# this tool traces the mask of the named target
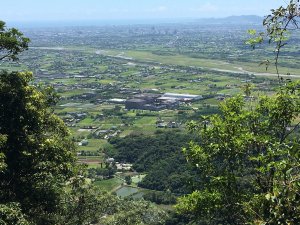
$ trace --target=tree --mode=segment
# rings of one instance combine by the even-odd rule
[[[300,224],[300,218],[300,183],[299,170],[300,166],[299,153],[300,144],[298,131],[300,123],[296,121],[300,112],[300,87],[299,82],[286,83],[279,73],[278,62],[281,49],[287,44],[288,34],[292,26],[297,27],[298,12],[295,3],[291,2],[286,8],[280,7],[265,18],[264,23],[267,29],[265,33],[256,34],[252,29],[250,33],[257,36],[248,41],[253,47],[267,39],[276,46],[275,57],[275,64],[280,83],[280,87],[277,93],[271,97],[264,96],[250,106],[246,106],[242,97],[235,97],[226,101],[220,105],[221,114],[204,118],[199,122],[191,122],[188,127],[192,131],[198,134],[201,144],[191,142],[189,148],[183,149],[189,161],[198,167],[200,174],[200,183],[193,193],[180,199],[177,209],[182,212],[194,215],[197,219],[205,224]]]
[[[7,29],[5,25],[5,22],[1,21],[0,22],[0,61],[4,59],[15,60],[19,59],[18,58],[18,54],[28,49],[28,47],[29,39],[23,36],[23,34],[15,28]]]
[[[131,176],[126,176],[125,179],[125,181],[127,185],[131,185],[132,181],[132,180]]]
[[[13,60],[18,60],[18,59],[17,55],[23,51],[28,49],[28,44],[30,41],[30,39],[23,36],[23,34],[15,28],[7,29],[5,25],[5,22],[1,21],[0,22],[0,61],[6,58]],[[0,172],[4,165],[3,160],[3,154],[0,153]],[[0,134],[0,147],[6,139],[6,137],[5,136]]]
[[[143,225],[163,225],[168,217],[166,213],[151,203],[144,201],[128,201],[122,200],[118,202],[118,206],[114,212],[106,218],[101,221],[101,224],[106,225]]]
[[[59,212],[64,193],[70,179],[76,180],[79,174],[80,168],[76,165],[75,148],[72,141],[69,140],[69,132],[61,119],[54,115],[52,107],[58,99],[52,88],[37,87],[32,85],[33,77],[31,72],[13,72],[1,71],[0,76],[0,223],[9,224],[53,224],[55,220],[55,215]],[[25,37],[15,28],[7,29],[4,22],[0,21],[0,60],[18,60],[17,55],[28,48],[29,39]]]
[[[283,78],[280,76],[279,65],[279,59],[282,48],[286,46],[292,31],[298,29],[299,10],[296,5],[294,0],[290,0],[289,4],[285,7],[282,6],[277,9],[272,9],[271,14],[267,15],[263,21],[263,24],[267,30],[264,32],[257,33],[257,31],[252,29],[247,32],[254,37],[245,42],[250,45],[254,48],[259,44],[263,43],[267,39],[269,44],[276,45],[274,50],[275,54],[274,63],[278,77],[283,82]],[[265,65],[267,70],[272,61],[268,59],[261,63]]]
[[[62,195],[67,182],[76,175],[77,166],[76,165],[75,149],[72,142],[69,138],[69,131],[59,117],[53,114],[51,107],[57,99],[50,88],[43,89],[39,89],[31,84],[33,78],[31,73],[27,72],[6,72],[2,71],[0,75],[0,135],[5,138],[1,145],[0,152],[4,161],[3,168],[0,174],[0,203],[6,203],[15,202],[20,204],[22,211],[32,220],[38,224],[46,224],[51,223],[51,217],[58,209],[57,207]]]
[[[60,213],[56,215],[56,225],[82,225],[93,224],[110,225],[114,224],[119,225],[119,224],[126,225],[159,225],[164,223],[168,216],[165,212],[154,205],[148,202],[141,200],[138,201],[121,199],[115,195],[105,193],[98,188],[87,184],[82,180],[77,180],[73,182],[73,188],[69,189],[64,195],[64,202],[63,200]]]
[[[242,97],[237,97],[227,100],[220,106],[221,114],[205,118],[205,122],[191,122],[188,126],[190,130],[197,132],[202,144],[191,142],[189,148],[183,149],[189,161],[196,165],[200,172],[201,185],[192,194],[180,199],[178,210],[185,212],[190,212],[210,224],[272,224],[279,222],[283,224],[298,224],[300,220],[300,194],[299,172],[300,164],[298,150],[300,146],[299,135],[293,133],[299,126],[294,122],[300,112],[299,83],[292,83],[286,87],[282,87],[274,97],[263,97],[258,101],[256,106],[251,108],[247,107]]]
[[[23,213],[22,213],[19,205],[17,204],[11,203],[6,205],[4,204],[0,204],[0,224],[7,225],[30,225],[29,223],[24,217]]]

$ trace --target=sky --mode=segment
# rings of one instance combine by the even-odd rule
[[[0,0],[1,5],[0,12],[0,20],[8,22],[12,21],[16,22],[43,21],[67,21],[112,20],[133,20],[162,19],[204,18],[219,17],[224,17],[234,15],[257,15],[262,16],[268,14],[271,8],[275,8],[281,5],[285,5],[290,0]]]

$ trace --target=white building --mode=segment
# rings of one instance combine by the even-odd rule
[[[127,99],[122,99],[114,98],[107,101],[110,103],[121,104],[125,104],[126,100]]]
[[[204,98],[200,95],[196,95],[186,94],[170,93],[166,93],[161,97],[163,98],[171,100],[173,99],[174,100],[198,100]]]

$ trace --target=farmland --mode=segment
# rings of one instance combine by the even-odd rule
[[[275,58],[271,46],[260,46],[254,51],[243,43],[249,38],[246,31],[253,26],[227,25],[170,24],[154,25],[56,28],[45,28],[26,29],[24,33],[32,39],[30,50],[21,55],[19,62],[2,62],[1,69],[16,70],[29,70],[34,72],[36,85],[51,85],[61,97],[55,109],[55,113],[61,117],[70,129],[74,142],[78,147],[78,162],[87,164],[90,169],[101,168],[100,172],[92,178],[96,184],[108,191],[119,187],[124,181],[115,177],[110,177],[110,172],[104,171],[113,164],[117,163],[118,171],[124,173],[133,170],[124,162],[109,162],[109,153],[114,151],[110,140],[117,137],[123,138],[131,135],[153,135],[160,131],[179,130],[185,130],[185,123],[193,119],[197,119],[201,116],[218,112],[218,104],[226,98],[239,94],[243,95],[242,88],[246,83],[251,83],[254,88],[250,99],[245,96],[245,102],[261,94],[272,94],[276,88],[278,83],[274,66],[270,65],[267,71],[264,65],[258,66],[262,60]],[[290,55],[296,55],[299,41],[297,36],[293,36],[291,40],[293,47],[288,46],[282,54],[282,58],[279,65],[281,73],[291,79],[298,79],[300,75],[300,67],[297,63],[297,56],[290,60]],[[159,108],[163,103],[156,101],[166,93],[193,95],[202,97],[188,101],[176,100],[171,107],[166,106]],[[155,106],[154,110],[147,110],[144,106],[133,109],[128,109],[126,101],[137,98],[143,101],[153,95],[158,95],[151,104]],[[257,25],[253,25],[256,29],[262,29]]]

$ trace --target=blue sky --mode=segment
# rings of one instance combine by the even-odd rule
[[[70,21],[107,20],[125,20],[152,19],[166,19],[193,18],[216,17],[224,17],[232,15],[258,15],[262,16],[267,14],[271,8],[275,8],[281,5],[285,5],[290,0],[2,0],[0,11],[0,20],[24,22],[29,21]]]

